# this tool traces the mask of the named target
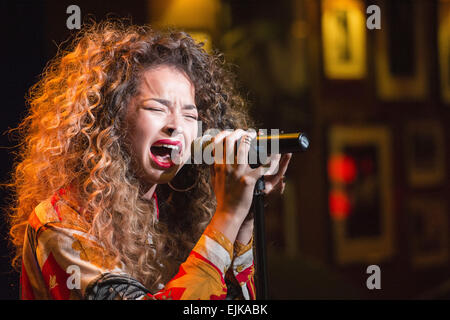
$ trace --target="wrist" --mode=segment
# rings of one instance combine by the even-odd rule
[[[216,212],[220,214],[228,215],[229,216],[233,216],[233,218],[242,223],[246,218],[247,217],[250,210],[245,208],[240,207],[226,206],[221,206],[216,209]]]

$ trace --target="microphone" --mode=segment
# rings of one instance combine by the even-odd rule
[[[303,152],[309,149],[310,141],[306,134],[302,132],[297,132],[293,133],[286,133],[266,135],[260,135],[251,140],[249,154],[248,162],[251,168],[256,168],[268,162],[267,158],[273,154],[279,154]],[[194,140],[191,146],[191,156],[194,156],[194,163],[203,163],[198,161],[204,160],[208,164],[213,164],[215,159],[209,154],[204,155],[205,151],[212,151],[213,146],[211,146],[213,136],[206,134]],[[239,146],[240,141],[236,141],[235,153]],[[204,156],[200,160],[198,156]]]

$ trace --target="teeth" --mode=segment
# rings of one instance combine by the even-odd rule
[[[179,153],[180,149],[178,145],[164,144],[154,144],[156,145],[152,145],[156,147],[156,146],[160,147],[160,146],[176,150],[177,150]]]

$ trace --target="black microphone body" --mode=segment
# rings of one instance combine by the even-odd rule
[[[267,162],[267,157],[273,154],[279,154],[303,152],[309,148],[310,141],[306,134],[301,132],[294,133],[284,133],[272,135],[260,135],[250,141],[249,160],[248,162],[251,168],[256,168]],[[212,142],[212,135],[205,135],[198,138],[196,138],[192,144],[192,154],[199,151],[203,154],[203,152]],[[235,150],[238,149],[240,141],[238,141]]]
[[[262,147],[267,149],[267,151],[271,150],[271,146],[273,141],[278,141],[279,145],[279,154],[302,152],[307,150],[309,146],[309,139],[306,134],[301,132],[296,133],[285,133],[274,135],[261,135],[256,137],[252,142],[256,140],[256,146],[258,150]],[[264,145],[267,144],[267,147]]]

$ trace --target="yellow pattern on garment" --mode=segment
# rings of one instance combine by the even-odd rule
[[[56,275],[51,275],[49,279],[49,288],[50,290],[56,287],[58,284],[56,280]]]
[[[215,240],[217,242],[230,254],[230,259],[234,258],[233,257],[233,243],[219,231],[214,228],[210,225],[207,225],[209,226],[205,229],[204,234]]]
[[[220,296],[226,294],[227,290],[226,285],[220,281],[220,276],[217,270],[208,264],[194,257],[190,256],[187,263],[183,263],[185,274],[171,281],[166,285],[166,289],[175,288],[185,288],[182,298],[197,297],[202,300],[209,300],[213,296]],[[196,279],[195,283],[192,279]]]
[[[73,236],[76,240],[72,242],[72,248],[80,253],[80,259],[87,262],[91,263],[96,266],[100,268],[112,270],[115,266],[113,257],[105,252],[105,249],[100,246],[95,242],[79,235],[74,233]]]
[[[245,245],[240,242],[236,240],[234,246],[234,256],[236,257],[241,255],[251,249],[253,244],[253,234],[252,237],[249,242],[249,243]]]

